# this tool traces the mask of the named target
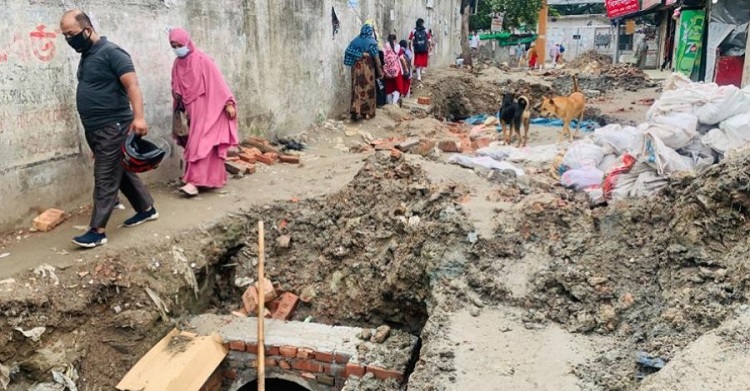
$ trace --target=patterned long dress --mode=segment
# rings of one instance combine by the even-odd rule
[[[374,117],[376,112],[376,95],[377,93],[375,60],[368,54],[366,53],[352,66],[351,101],[350,113],[354,115],[358,115]]]

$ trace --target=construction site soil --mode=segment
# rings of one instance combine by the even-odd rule
[[[257,220],[266,222],[267,274],[284,289],[299,295],[303,301],[292,319],[331,324],[374,327],[386,324],[421,337],[421,349],[405,386],[363,378],[348,386],[359,390],[453,390],[464,376],[482,376],[456,357],[462,342],[450,336],[461,332],[451,316],[467,308],[478,323],[490,309],[514,308],[519,312],[518,325],[532,333],[558,324],[568,333],[592,339],[605,336],[614,344],[572,368],[579,390],[638,390],[650,370],[636,364],[635,351],[669,362],[682,350],[748,306],[748,230],[750,151],[744,149],[704,172],[672,179],[670,186],[658,196],[592,207],[584,195],[563,188],[548,176],[547,164],[525,164],[526,177],[499,175],[450,167],[439,153],[430,160],[414,155],[368,154],[354,178],[340,192],[298,200],[283,200],[235,211],[208,228],[194,228],[148,249],[135,245],[127,251],[84,259],[68,268],[51,271],[43,268],[0,282],[0,368],[8,369],[9,390],[26,390],[51,379],[50,371],[77,367],[80,390],[108,390],[169,330],[194,313],[229,313],[241,307],[242,283],[257,275]],[[539,80],[512,80],[525,76],[496,70],[478,75],[463,69],[432,70],[417,95],[430,95],[436,116],[458,118],[495,111],[505,89],[536,98],[557,90]],[[385,122],[389,132],[413,131],[423,123],[437,127],[434,119],[382,118],[382,112],[363,130],[382,133]],[[489,206],[486,210],[467,205],[467,198]],[[440,181],[431,173],[444,170],[452,172]],[[482,233],[476,220],[486,221],[490,232]],[[495,382],[483,390],[505,389]],[[29,330],[45,327],[37,338]]]

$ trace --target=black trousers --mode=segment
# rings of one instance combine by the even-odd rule
[[[93,197],[93,210],[90,225],[91,229],[105,228],[116,204],[118,197],[118,190],[122,192],[136,211],[141,212],[150,208],[153,204],[153,199],[144,184],[136,174],[125,171],[121,163],[123,157],[122,146],[126,140],[130,122],[126,123],[116,123],[95,129],[85,129],[86,140],[95,157],[94,172],[95,183]]]

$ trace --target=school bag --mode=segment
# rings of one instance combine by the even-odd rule
[[[426,53],[429,51],[428,40],[428,35],[426,29],[416,29],[414,36],[414,49],[416,53]]]
[[[560,53],[564,53],[565,51],[565,49],[563,45],[560,45],[560,50],[559,48]]]
[[[384,66],[383,70],[385,78],[395,78],[398,76],[400,65],[399,58],[393,48],[387,45],[387,49],[384,54]]]

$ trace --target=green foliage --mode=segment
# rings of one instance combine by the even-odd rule
[[[606,8],[604,4],[600,3],[590,3],[588,4],[560,5],[552,6],[550,8],[549,16],[573,15],[594,14],[606,14]]]
[[[491,13],[504,12],[504,29],[516,28],[525,25],[535,25],[538,18],[538,13],[542,5],[542,0],[480,0],[478,6],[476,15],[472,15],[470,25],[470,29],[489,29],[491,25]]]

